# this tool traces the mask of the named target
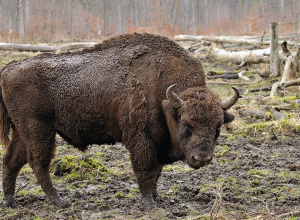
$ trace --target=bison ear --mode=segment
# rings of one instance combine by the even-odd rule
[[[226,111],[224,111],[224,124],[227,123],[232,122],[234,119],[234,115]]]

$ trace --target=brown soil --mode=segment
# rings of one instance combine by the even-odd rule
[[[269,139],[262,137],[249,140],[249,138],[220,138],[215,152],[216,156],[214,160],[210,165],[199,170],[190,169],[183,161],[167,167],[161,176],[158,185],[158,190],[160,197],[157,204],[159,209],[149,213],[141,211],[140,198],[134,176],[130,166],[128,153],[121,144],[115,145],[91,146],[88,152],[82,157],[92,157],[97,152],[102,152],[101,160],[104,165],[113,171],[107,178],[96,178],[92,180],[61,182],[59,177],[53,175],[54,182],[62,196],[72,204],[69,208],[60,209],[51,205],[44,194],[39,188],[32,173],[22,172],[18,180],[17,189],[24,188],[18,191],[27,191],[27,193],[16,193],[18,209],[0,207],[0,216],[4,219],[160,219],[200,219],[204,217],[215,217],[233,219],[243,219],[260,216],[264,219],[273,219],[284,213],[300,210],[300,175],[299,171],[300,153],[300,136],[277,136]],[[56,157],[60,157],[64,154],[82,154],[70,146],[64,146],[64,152]]]

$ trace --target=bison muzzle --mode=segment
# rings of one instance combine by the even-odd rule
[[[17,175],[22,167],[27,163],[31,166],[42,188],[52,203],[60,207],[66,207],[68,203],[60,197],[50,180],[49,165],[55,154],[55,137],[58,133],[66,142],[84,152],[89,144],[113,144],[121,141],[129,151],[132,165],[146,209],[154,209],[155,203],[157,181],[164,165],[185,159],[190,166],[196,169],[210,163],[221,127],[225,123],[231,122],[235,117],[226,111],[235,104],[239,97],[239,92],[234,87],[231,97],[223,101],[206,86],[204,73],[200,61],[189,56],[183,48],[167,38],[150,34],[135,34],[116,36],[92,48],[78,52],[58,54],[44,54],[24,60],[11,62],[0,70],[1,89],[0,102],[1,141],[6,147],[3,159],[3,187],[5,204],[12,207],[16,205],[14,194]]]

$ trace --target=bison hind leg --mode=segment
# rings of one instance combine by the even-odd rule
[[[4,204],[6,206],[12,207],[16,207],[15,198],[14,193],[15,195],[15,189],[16,181],[18,174],[21,169],[27,162],[27,152],[25,144],[24,144],[16,130],[13,127],[12,134],[12,138],[9,144],[7,149],[5,151],[3,158],[3,169],[2,176],[3,180]]]
[[[51,161],[55,154],[55,137],[56,131],[47,123],[42,121],[36,120],[32,120],[30,121],[33,126],[27,126],[27,132],[23,132],[26,140],[27,150],[27,159],[31,168],[32,168],[37,179],[43,190],[51,202],[55,205],[59,207],[66,207],[70,205],[62,199],[59,195],[52,183],[50,176],[50,165]]]

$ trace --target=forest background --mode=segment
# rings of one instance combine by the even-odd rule
[[[159,34],[171,37],[180,34],[207,35],[255,35],[262,36],[265,31],[269,33],[269,23],[274,22],[279,23],[279,33],[283,34],[299,32],[299,19],[300,0],[294,0],[0,0],[0,42],[9,42],[13,43],[64,42],[98,40],[119,34],[138,32],[147,32]]]

